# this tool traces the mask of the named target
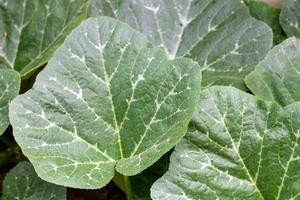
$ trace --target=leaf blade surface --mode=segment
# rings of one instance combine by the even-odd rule
[[[284,0],[282,3],[282,11],[280,15],[280,21],[281,25],[288,36],[289,37],[294,36],[299,38],[300,36],[300,30],[299,26],[300,20],[300,11],[299,13],[300,5],[300,1],[298,0]]]
[[[148,1],[122,0],[93,0],[91,3],[90,16],[108,16],[116,18],[127,23],[147,36],[155,45],[163,47],[170,57],[179,57],[184,56],[190,58],[199,63],[202,68],[203,74],[202,86],[205,87],[211,85],[233,85],[245,89],[244,83],[241,79],[247,74],[252,71],[254,67],[265,55],[272,46],[272,30],[265,24],[250,16],[248,9],[241,1],[237,0],[222,1],[210,0],[192,0],[182,1],[174,0],[158,1],[152,0]]]
[[[14,130],[14,135],[25,155],[29,158],[40,177],[48,181],[67,186],[85,188],[98,188],[103,186],[113,178],[115,165],[118,172],[127,175],[135,175],[151,165],[170,149],[183,137],[199,97],[200,89],[201,74],[199,65],[186,58],[180,58],[173,60],[169,60],[163,50],[155,47],[141,34],[125,24],[110,18],[104,17],[87,20],[68,37],[63,45],[56,53],[45,69],[39,74],[33,89],[16,99],[11,105],[10,116]]]
[[[9,114],[8,106],[10,102],[11,101],[18,95],[20,87],[20,78],[18,73],[12,70],[0,69],[0,135],[4,134],[3,133],[9,125],[9,119],[8,112]]]
[[[3,198],[7,200],[21,199],[36,200],[62,200],[67,199],[66,194],[66,188],[49,183],[46,182],[39,178],[35,172],[33,166],[28,162],[22,162],[12,169],[6,176],[4,180]]]
[[[258,97],[265,100],[270,101],[274,101],[283,106],[287,105],[300,100],[300,91],[298,86],[300,83],[300,61],[299,57],[300,53],[300,40],[294,37],[291,37],[280,44],[274,47],[267,55],[263,61],[258,64],[253,72],[248,75],[245,79],[246,84],[249,89]]]
[[[22,77],[27,77],[31,72],[47,62],[51,57],[53,53],[63,41],[66,36],[85,18],[88,1],[86,0],[77,0],[73,1],[69,0],[57,1],[23,0],[25,1],[11,0],[0,0],[0,14],[1,18],[0,23],[0,42],[1,46],[0,51],[0,68],[9,68],[14,69],[20,73]]]
[[[298,156],[300,152],[299,145],[299,116],[300,106],[299,102],[295,103],[283,108],[274,103],[258,100],[253,96],[231,87],[211,87],[202,93],[198,107],[186,136],[176,147],[171,157],[171,162],[168,172],[152,186],[151,195],[153,199],[234,199],[297,199],[299,194],[299,172],[295,169],[299,164]]]

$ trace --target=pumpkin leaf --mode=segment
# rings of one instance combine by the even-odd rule
[[[233,85],[245,89],[243,79],[267,53],[272,45],[272,30],[264,23],[250,16],[248,9],[240,0],[228,0],[224,1],[216,0],[187,0],[183,1],[175,0],[166,0],[162,1],[152,0],[147,1],[127,0],[92,0],[92,5],[90,8],[90,15],[93,16],[103,15],[117,18],[129,24],[134,28],[145,34],[155,45],[163,47],[171,58],[184,56],[190,58],[199,63],[202,68],[203,74],[202,86],[208,86],[213,84],[222,85]]]
[[[20,81],[19,74],[16,72],[12,70],[4,69],[0,69],[0,135],[4,134],[3,133],[9,125],[8,106],[9,102],[15,98],[18,95],[20,87]]]
[[[299,13],[300,7],[300,1],[298,0],[283,0],[282,7],[282,11],[280,15],[280,22],[284,30],[288,37],[294,36],[299,38],[300,36],[300,11]]]
[[[63,41],[70,31],[78,25],[86,16],[86,9],[88,4],[88,0],[34,0],[0,0],[0,68],[10,68],[20,72],[21,76],[24,77],[48,61],[51,57],[54,51]]]
[[[6,176],[4,180],[3,187],[3,199],[8,200],[24,199],[25,200],[66,200],[66,188],[49,183],[46,182],[39,178],[35,172],[33,166],[28,162],[22,162],[12,169]]]
[[[275,45],[280,43],[287,38],[287,37],[281,26],[279,21],[281,10],[282,9],[276,8],[266,3],[259,0],[244,0],[245,4],[248,6],[251,16],[252,16],[259,20],[263,21],[271,27],[273,32],[273,44]]]
[[[300,82],[300,40],[294,37],[288,39],[279,45],[274,47],[268,54],[262,62],[258,64],[254,71],[245,78],[246,85],[256,96],[262,99],[269,101],[274,101],[282,105],[287,105],[292,103],[296,101],[300,101],[300,90],[299,86]]]
[[[15,139],[35,168],[40,177],[47,181],[58,184],[78,188],[100,188],[109,182],[114,175],[115,168],[120,173],[127,176],[137,174],[151,165],[174,146],[184,135],[197,103],[200,92],[201,71],[198,64],[189,59],[181,58],[170,60],[162,49],[153,46],[144,36],[127,25],[111,18],[104,17],[88,19],[68,36],[63,44],[56,52],[45,68],[38,76],[33,88],[25,94],[17,97],[10,105],[10,117],[14,132]]]
[[[154,200],[159,199],[173,200],[186,199],[192,200],[205,199],[226,199],[253,200],[264,199],[273,200],[298,199],[300,192],[300,174],[299,170],[300,142],[300,101],[283,108],[274,103],[257,100],[254,96],[231,87],[222,87],[212,87],[202,92],[198,106],[186,136],[176,147],[171,157],[171,161],[168,172],[152,186],[151,196]]]

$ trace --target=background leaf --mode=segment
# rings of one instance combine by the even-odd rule
[[[279,45],[273,48],[262,62],[258,64],[254,71],[246,77],[245,81],[248,88],[258,97],[268,101],[274,101],[282,105],[287,105],[292,103],[296,101],[300,101],[300,87],[299,89],[300,81],[300,40],[294,37],[288,39]]]
[[[153,199],[177,200],[182,199],[196,200],[201,199],[237,199],[244,200],[249,199],[253,200],[264,199],[272,200],[285,199],[298,199],[300,194],[300,174],[298,169],[300,162],[299,158],[300,152],[299,144],[300,120],[300,101],[282,109],[276,104],[258,100],[253,96],[231,87],[212,87],[202,92],[198,107],[186,136],[176,147],[171,157],[171,161],[168,172],[152,186],[151,195]]]
[[[35,69],[47,62],[51,57],[55,49],[62,43],[64,39],[70,32],[74,28],[85,18],[87,5],[88,0],[4,0],[0,0],[0,68],[12,68],[19,72],[23,76],[27,75]]]
[[[282,9],[276,8],[268,4],[263,2],[260,0],[244,0],[244,1],[248,7],[251,15],[257,19],[263,21],[269,25],[272,29],[273,33],[273,44],[275,45],[280,43],[287,38],[287,37],[281,26],[279,21],[279,17]]]
[[[0,69],[0,135],[4,134],[3,133],[9,125],[8,109],[8,105],[11,100],[12,100],[18,95],[20,87],[20,78],[18,73],[12,70],[6,70]]]
[[[131,185],[132,195],[134,200],[151,200],[150,193],[150,189],[153,183],[163,175],[167,172],[169,164],[170,155],[173,149],[172,150],[165,154],[156,162],[151,166],[139,174],[129,177],[129,180]],[[113,181],[126,193],[128,192],[125,185],[124,180],[124,176],[120,174],[115,174]]]
[[[200,91],[201,74],[199,65],[186,58],[169,60],[163,50],[155,47],[140,33],[134,30],[126,24],[117,21],[111,18],[104,17],[90,19],[86,21],[70,34],[43,71],[38,76],[32,90],[16,98],[10,106],[10,117],[16,140],[32,163],[40,177],[50,182],[62,185],[78,188],[100,188],[109,182],[114,174],[114,168],[123,175],[134,175],[142,171],[151,165],[174,146],[184,135],[197,103]]]
[[[90,15],[94,16],[103,15],[114,17],[120,19],[146,35],[155,45],[164,47],[170,57],[178,57],[183,56],[191,58],[199,63],[203,71],[203,77],[202,86],[208,86],[213,84],[222,85],[233,85],[245,89],[243,79],[244,76],[253,70],[255,65],[263,58],[272,46],[272,30],[265,24],[250,16],[248,9],[240,0],[187,0],[183,1],[173,0],[166,0],[162,1],[152,0],[147,1],[127,0],[92,0],[92,5],[90,8]]]
[[[39,178],[35,172],[33,166],[28,162],[22,162],[12,169],[6,176],[4,182],[3,195],[3,199],[8,200],[14,200],[18,199],[27,200],[66,200],[66,188],[49,183],[46,182]]]
[[[282,11],[280,17],[280,22],[284,30],[289,37],[292,36],[300,37],[300,1],[298,0],[283,0],[282,7]]]

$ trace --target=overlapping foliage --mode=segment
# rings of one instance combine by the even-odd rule
[[[300,0],[284,0],[281,10],[255,0],[225,0],[149,0],[145,1],[129,0],[0,0],[0,136],[11,123],[14,137],[28,161],[19,164],[8,173],[3,184],[3,199],[66,199],[66,187],[93,189],[104,187],[112,179],[127,195],[128,199],[154,199],[187,200],[210,199],[300,199],[299,163],[300,97],[300,73],[299,46]],[[26,78],[36,79],[33,86],[27,85]],[[4,136],[11,134],[8,129]],[[170,153],[170,164],[167,168]]]
[[[118,172],[127,175],[137,174],[152,164],[175,145],[184,136],[189,121],[193,113],[199,97],[201,76],[199,65],[185,58],[169,60],[163,51],[152,46],[143,35],[135,31],[127,25],[109,18],[104,17],[97,19],[90,19],[85,22],[72,33],[58,50],[43,71],[38,76],[35,84],[31,90],[15,99],[10,106],[10,119],[13,127],[16,140],[41,177],[48,181],[67,186],[82,188],[98,188],[107,184],[114,175],[114,165]]]
[[[85,18],[88,0],[67,0],[59,1],[47,0],[43,1],[39,0],[0,0],[0,54],[0,68],[10,68],[20,72],[21,76],[25,76],[37,68],[44,64],[51,58],[52,54],[62,42],[69,33],[74,28]]]
[[[100,16],[104,15],[119,19],[129,24],[134,28],[145,34],[155,45],[163,47],[170,57],[186,57],[191,58],[198,63],[202,67],[203,79],[202,83],[203,87],[214,84],[231,85],[244,89],[243,77],[253,70],[254,66],[263,58],[272,46],[272,31],[267,25],[250,16],[248,9],[244,4],[239,1],[235,0],[218,1],[214,0],[188,0],[184,1],[172,0],[157,1],[157,0],[142,1],[130,0],[93,0],[90,13],[91,16]]]
[[[300,193],[300,174],[298,170],[300,162],[300,139],[300,126],[299,122],[300,110],[300,101],[282,108],[275,103],[262,101],[249,94],[230,87],[211,87],[203,92],[189,129],[185,137],[177,146],[171,157],[171,161],[168,172],[152,186],[152,199],[167,199],[171,200],[188,199],[275,199],[297,199]]]
[[[48,183],[39,178],[34,170],[33,166],[28,162],[21,162],[7,174],[3,183],[4,184],[3,193],[3,199],[9,200],[18,199],[30,199],[35,200],[39,199],[64,200],[66,199],[66,188]]]

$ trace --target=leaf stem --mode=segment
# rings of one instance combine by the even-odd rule
[[[133,200],[132,195],[131,184],[128,176],[123,175],[124,179],[124,183],[126,191],[127,199],[128,200]]]

